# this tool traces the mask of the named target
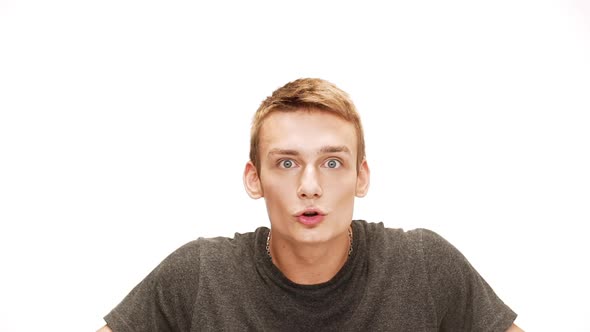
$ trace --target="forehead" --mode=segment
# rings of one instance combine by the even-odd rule
[[[346,146],[353,156],[356,154],[357,144],[357,139],[354,125],[334,114],[325,111],[315,110],[300,110],[291,112],[277,111],[270,114],[264,121],[261,127],[259,139],[261,156],[265,156],[270,149],[289,149],[298,151],[302,153],[307,153],[318,152],[327,146]]]

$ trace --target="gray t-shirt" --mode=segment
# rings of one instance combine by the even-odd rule
[[[330,281],[315,285],[299,285],[288,280],[272,262],[266,253],[265,246],[268,228],[262,227],[251,233],[237,234],[232,238],[200,238],[183,246],[170,255],[127,295],[124,300],[104,318],[113,332],[134,331],[436,331],[506,331],[517,315],[499,299],[490,287],[456,248],[434,232],[423,229],[408,231],[386,228],[383,224],[354,220],[353,225],[353,252],[343,267]]]

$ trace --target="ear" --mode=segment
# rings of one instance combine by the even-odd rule
[[[360,198],[360,197],[364,197],[367,193],[369,188],[370,180],[370,170],[366,159],[363,159],[358,171],[357,178],[355,195]]]
[[[251,161],[248,161],[245,167],[243,178],[245,189],[249,196],[253,199],[258,199],[263,197],[262,187],[258,173],[255,167]]]

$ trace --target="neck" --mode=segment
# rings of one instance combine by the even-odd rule
[[[309,285],[323,283],[328,281],[334,277],[347,261],[351,244],[351,240],[348,231],[328,243],[322,244],[313,244],[309,245],[296,243],[292,244],[272,236],[270,243],[270,251],[274,265],[291,281],[298,284]]]

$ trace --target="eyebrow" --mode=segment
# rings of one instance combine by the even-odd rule
[[[338,153],[342,152],[346,153],[351,154],[350,150],[348,147],[344,146],[323,146],[318,152],[318,154],[334,153]],[[271,149],[268,154],[268,156],[277,155],[282,155],[299,156],[300,152],[296,150],[290,149],[286,149],[274,148],[276,149]]]

